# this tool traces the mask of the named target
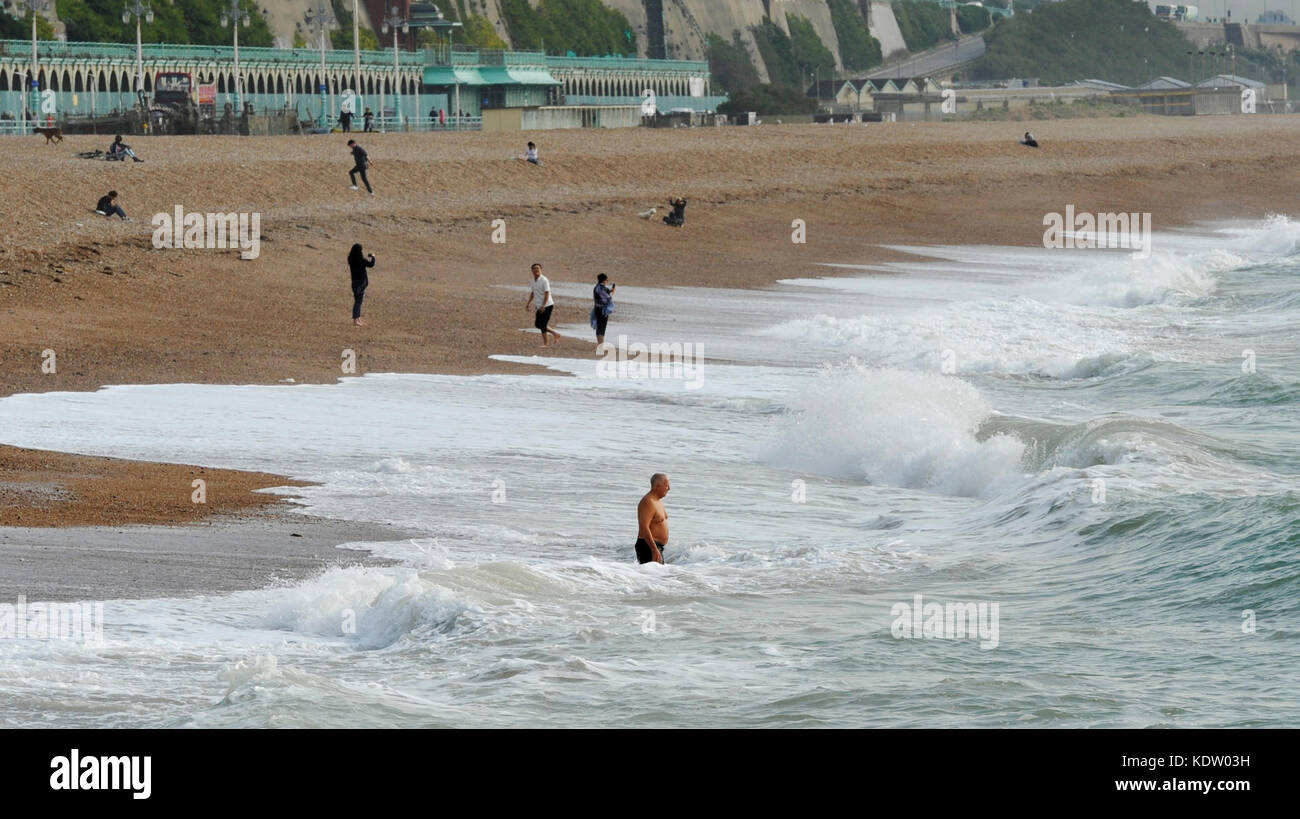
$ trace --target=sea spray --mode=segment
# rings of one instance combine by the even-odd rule
[[[947,494],[975,497],[986,493],[994,482],[1017,473],[1025,445],[1012,436],[1000,434],[978,441],[976,431],[991,410],[975,388],[960,379],[935,374],[866,368],[854,362],[843,366],[824,369],[815,384],[795,399],[780,431],[764,455],[771,465],[877,484],[929,489]]]

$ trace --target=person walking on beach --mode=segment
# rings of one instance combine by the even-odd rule
[[[352,190],[358,190],[356,176],[359,172],[369,194],[373,197],[374,193],[366,173],[369,162],[367,152],[353,140],[349,140],[347,144],[351,150],[355,163],[354,167],[349,173]]]
[[[361,319],[364,294],[368,284],[367,269],[373,267],[377,263],[373,254],[366,256],[363,252],[362,245],[358,243],[353,245],[348,256],[348,264],[350,269],[352,290],[354,298],[354,302],[352,314],[354,325],[360,327],[364,325]]]
[[[122,208],[115,202],[119,194],[115,191],[109,191],[107,194],[99,199],[95,208],[96,212],[107,217],[114,215],[119,216],[122,220],[131,221]]]
[[[663,563],[663,552],[669,539],[668,516],[662,501],[670,489],[669,477],[663,473],[655,473],[651,478],[651,490],[640,499],[637,510],[638,522],[638,538],[635,545],[636,558],[640,564],[652,562]]]
[[[548,329],[554,306],[553,298],[550,290],[549,281],[542,273],[542,264],[534,263],[531,267],[531,272],[534,280],[526,308],[535,310],[535,327],[541,332],[543,348],[548,347],[548,334],[554,337],[554,343],[558,344],[561,336],[553,330]]]
[[[370,107],[366,107],[363,117],[363,128],[364,132],[369,133],[373,131],[373,123],[374,115]]]
[[[344,133],[350,133],[353,116],[352,112],[348,110],[344,110],[339,115],[339,121],[341,128]]]
[[[590,323],[596,333],[598,354],[602,352],[605,345],[604,338],[608,319],[614,310],[613,293],[616,288],[616,284],[605,285],[608,278],[607,274],[602,273],[597,276],[597,283],[593,289],[594,306],[590,316]]]

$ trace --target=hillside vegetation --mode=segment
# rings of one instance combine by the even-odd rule
[[[984,79],[1037,76],[1044,84],[1063,84],[1091,77],[1127,84],[1138,84],[1160,75],[1187,75],[1189,43],[1173,25],[1157,20],[1146,4],[1123,0],[1064,0],[1037,5],[1032,14],[1018,14],[997,24],[986,37],[986,56],[971,70],[974,77]]]
[[[171,2],[155,2],[150,4],[154,14],[154,22],[142,22],[142,39],[146,42],[162,42],[176,44],[224,45],[231,41],[231,30],[220,25],[220,13],[229,5],[221,0],[175,0]],[[135,18],[124,24],[121,17],[125,4],[124,0],[56,0],[57,15],[66,26],[67,40],[74,41],[135,43]],[[240,7],[250,15],[250,26],[240,30],[240,44],[251,46],[272,46],[273,37],[262,15],[253,0],[241,0]],[[18,37],[30,37],[28,30]]]

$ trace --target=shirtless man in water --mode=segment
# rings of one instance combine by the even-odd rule
[[[655,473],[651,479],[651,489],[638,503],[638,539],[635,545],[636,554],[639,563],[657,562],[663,564],[663,551],[669,539],[667,516],[662,500],[670,490],[669,477],[663,473]]]

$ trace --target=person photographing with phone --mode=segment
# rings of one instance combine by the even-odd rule
[[[613,283],[606,285],[608,278],[606,274],[602,273],[597,276],[597,283],[593,289],[594,306],[590,315],[590,323],[596,334],[598,355],[602,352],[605,346],[604,338],[609,317],[614,310],[613,293],[617,285]]]
[[[368,283],[367,269],[373,267],[377,263],[373,254],[365,255],[361,244],[353,244],[348,257],[348,264],[350,269],[352,290],[354,298],[353,313],[352,312],[354,326],[365,326],[361,320],[363,299]]]

